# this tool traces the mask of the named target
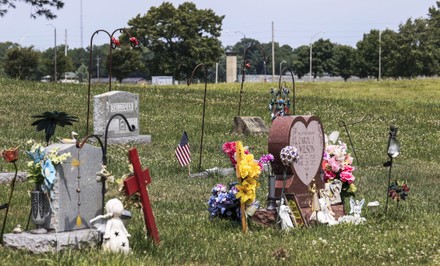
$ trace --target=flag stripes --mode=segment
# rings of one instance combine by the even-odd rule
[[[183,132],[183,134],[179,144],[178,145],[175,151],[175,154],[180,165],[180,166],[184,166],[188,165],[191,161],[191,156],[190,149],[188,141],[187,133],[185,132]]]

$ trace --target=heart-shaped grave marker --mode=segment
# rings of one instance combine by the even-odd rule
[[[324,141],[323,130],[321,124],[318,120],[311,118],[307,120],[302,117],[298,117],[292,122],[292,126],[290,132],[289,145],[298,148],[299,159],[298,162],[292,165],[293,171],[298,178],[307,186],[311,183],[314,178],[318,175],[320,170],[323,156],[324,146]]]

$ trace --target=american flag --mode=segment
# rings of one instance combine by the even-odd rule
[[[191,161],[191,156],[187,133],[184,131],[181,139],[179,144],[176,149],[175,154],[180,165],[180,166],[184,166],[188,165]]]

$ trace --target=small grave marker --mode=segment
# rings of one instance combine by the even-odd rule
[[[268,127],[265,124],[261,117],[247,116],[236,116],[238,117],[234,117],[234,127],[233,131],[234,133],[243,134],[253,134],[268,133],[269,131]]]

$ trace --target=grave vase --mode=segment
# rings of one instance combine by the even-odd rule
[[[42,234],[47,233],[47,229],[44,226],[50,214],[50,211],[48,205],[48,200],[44,192],[40,190],[36,189],[36,190],[31,191],[31,220],[33,224],[34,224],[36,228],[32,230],[31,229],[31,233],[38,234]]]
[[[275,198],[275,186],[276,176],[274,175],[268,175],[268,189],[267,206],[267,210],[276,210],[277,206],[276,202],[277,198]]]

